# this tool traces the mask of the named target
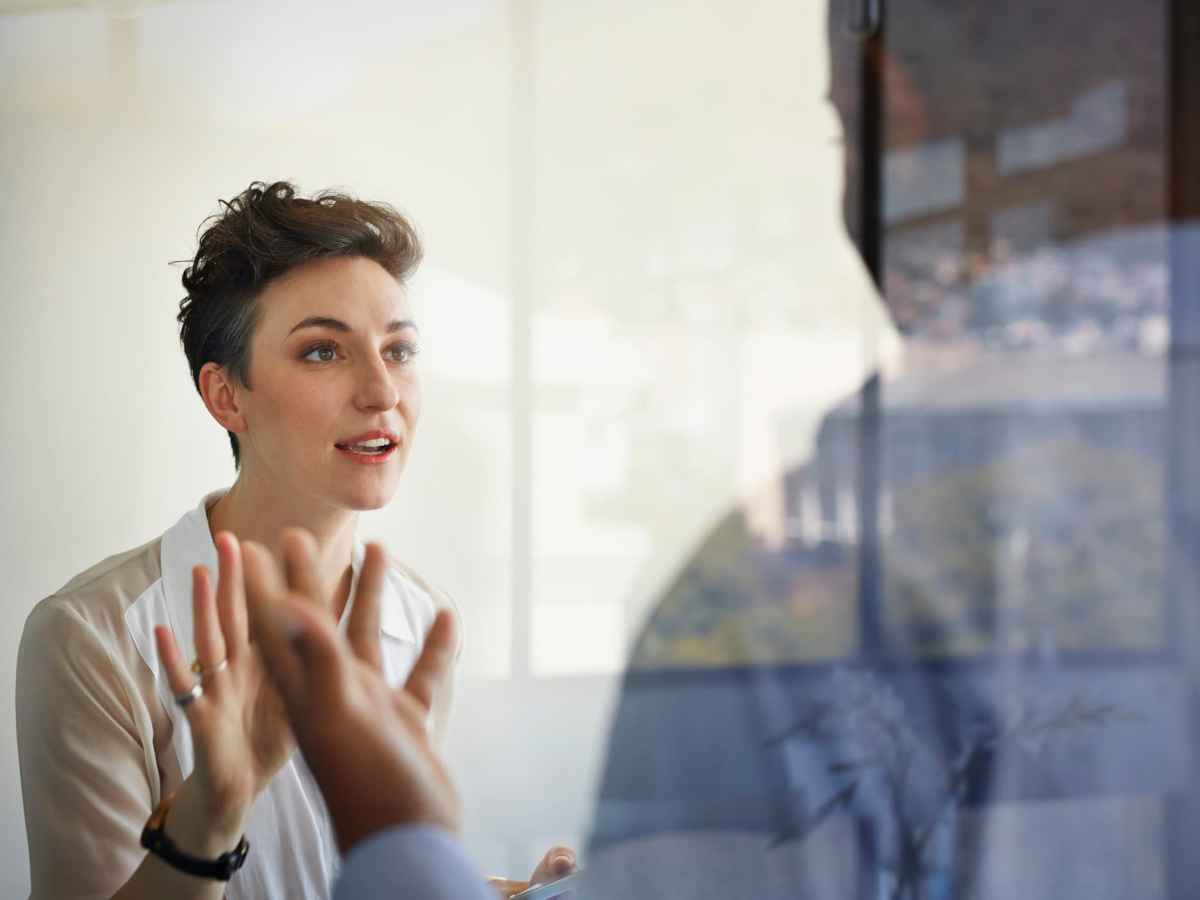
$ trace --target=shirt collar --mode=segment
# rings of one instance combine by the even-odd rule
[[[163,535],[161,546],[162,585],[168,622],[186,659],[195,656],[192,608],[192,569],[197,565],[204,565],[210,570],[215,584],[218,568],[218,561],[206,511],[225,494],[227,490],[223,489],[205,495],[198,506],[188,512]],[[406,614],[401,596],[406,585],[390,576],[385,578],[380,599],[380,626],[383,633],[400,640],[415,642],[415,634]],[[352,598],[356,589],[365,549],[364,544],[356,537],[352,549]]]

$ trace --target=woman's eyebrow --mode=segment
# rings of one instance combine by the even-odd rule
[[[325,316],[312,316],[302,320],[289,331],[288,336],[301,329],[312,327],[321,327],[349,334],[352,330],[348,324],[336,318]],[[408,328],[417,329],[414,321],[407,319],[391,321],[386,329],[387,333],[393,333]]]

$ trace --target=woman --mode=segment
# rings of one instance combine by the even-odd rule
[[[36,607],[27,622],[18,659],[17,696],[18,739],[34,898],[325,898],[338,863],[337,849],[319,793],[294,744],[246,634],[241,562],[273,552],[286,562],[302,551],[303,529],[315,536],[319,594],[342,616],[365,552],[354,540],[358,511],[383,507],[393,496],[418,424],[421,391],[414,363],[418,334],[402,284],[421,256],[411,225],[391,207],[332,193],[304,200],[287,183],[254,183],[210,221],[182,281],[188,293],[180,305],[181,338],[197,390],[210,414],[228,431],[239,476],[230,490],[211,494],[157,540],[90,568]],[[402,683],[439,608],[447,601],[403,565],[387,565],[378,625],[382,667],[390,683]],[[435,733],[444,726],[449,698],[442,697],[432,710]],[[179,675],[193,658],[194,683],[180,684]]]

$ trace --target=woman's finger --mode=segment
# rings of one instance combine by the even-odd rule
[[[381,671],[381,648],[379,635],[381,594],[386,574],[386,555],[381,545],[371,542],[366,547],[355,594],[348,619],[346,636],[356,656],[377,671]]]
[[[574,871],[576,867],[576,857],[574,851],[564,846],[553,846],[544,856],[538,865],[530,879],[531,884],[541,884],[564,877]]]
[[[282,532],[281,540],[285,579],[290,591],[299,594],[309,601],[327,608],[330,600],[323,595],[317,570],[316,559],[318,550],[315,538],[306,530],[298,528],[287,528]]]
[[[194,638],[196,653],[196,664],[204,670],[214,670],[226,657],[226,647],[217,613],[209,571],[205,566],[195,566],[193,570],[193,608]]]
[[[167,625],[155,626],[154,633],[157,650],[167,677],[168,684],[173,694],[178,696],[191,690],[197,681],[184,660],[177,646],[172,632]],[[184,712],[190,714],[193,705],[189,703]]]
[[[248,643],[248,622],[246,614],[244,580],[240,546],[236,537],[230,532],[219,532],[214,539],[218,555],[217,611],[228,657],[233,662],[246,650]]]
[[[422,651],[411,672],[404,688],[405,692],[411,696],[428,712],[450,676],[457,642],[455,620],[452,612],[447,609],[440,609],[426,637]]]
[[[530,882],[508,879],[498,876],[492,876],[487,879],[487,885],[498,892],[499,896],[506,898],[526,890],[530,887]]]

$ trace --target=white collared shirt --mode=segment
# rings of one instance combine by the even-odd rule
[[[205,511],[223,492],[208,495],[158,540],[90,568],[37,606],[27,621],[18,660],[17,685],[18,744],[30,855],[32,898],[109,898],[141,863],[140,832],[151,810],[192,772],[195,757],[185,716],[174,701],[154,645],[153,627],[168,624],[187,659],[193,655],[191,569],[200,563],[217,573],[217,557]],[[251,853],[227,890],[228,900],[326,900],[340,861],[324,803],[301,756],[295,754],[255,803],[246,829]],[[391,565],[381,599],[381,639],[384,673],[392,685],[402,683],[415,661],[422,638],[444,600],[406,568]],[[364,549],[356,542],[352,565],[356,581]],[[445,703],[434,712],[435,728],[445,721]]]

